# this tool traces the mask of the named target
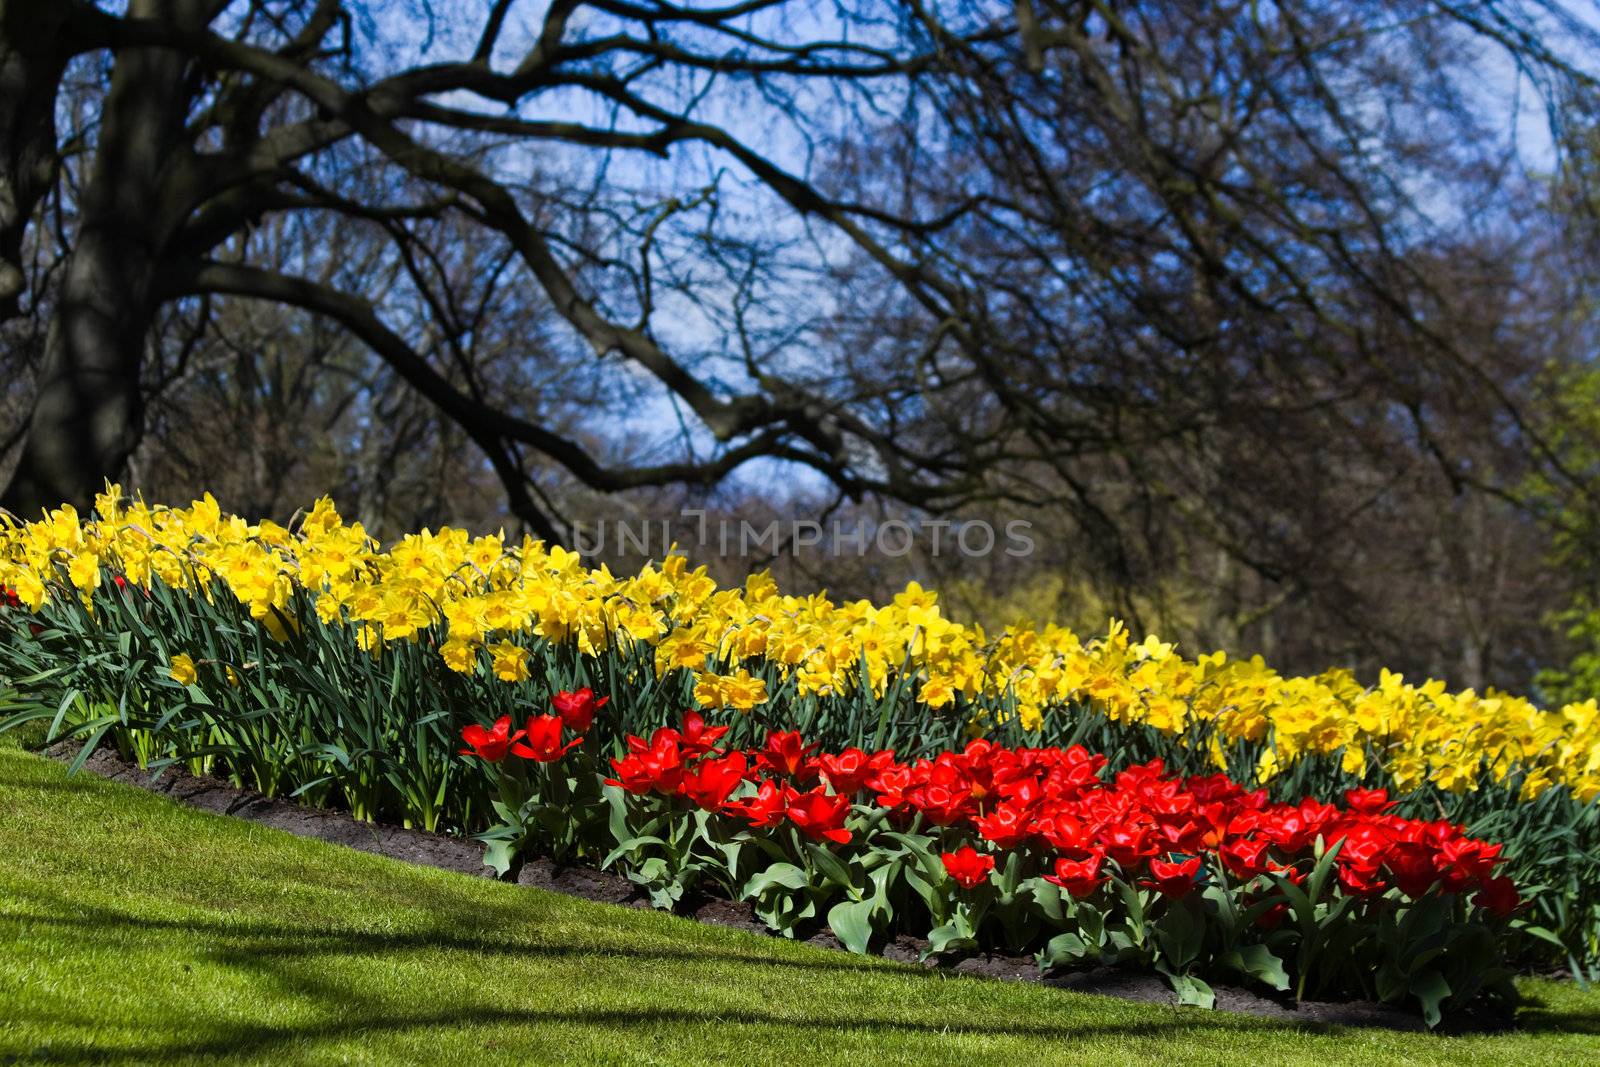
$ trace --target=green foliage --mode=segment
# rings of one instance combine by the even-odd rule
[[[1551,368],[1542,383],[1541,428],[1553,458],[1552,469],[1544,469],[1525,479],[1522,495],[1546,528],[1551,542],[1551,563],[1565,580],[1568,602],[1550,616],[1550,624],[1562,636],[1569,651],[1566,662],[1541,669],[1535,682],[1549,703],[1581,702],[1600,696],[1600,366],[1562,366]]]

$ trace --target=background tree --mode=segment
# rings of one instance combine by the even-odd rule
[[[0,325],[19,384],[6,396],[13,469],[0,502],[19,513],[87,497],[133,462],[141,484],[229,484],[266,512],[320,480],[387,521],[484,518],[479,490],[492,477],[511,516],[553,539],[619,493],[641,509],[759,472],[819,496],[819,505],[1035,516],[1061,530],[1059,559],[1103,606],[1146,623],[1190,619],[1193,635],[1292,650],[1291,661],[1404,651],[1400,662],[1491,681],[1526,672],[1530,653],[1502,639],[1539,597],[1521,566],[1539,532],[1496,497],[1536,468],[1564,495],[1589,491],[1524,409],[1553,293],[1534,270],[1547,229],[1511,136],[1526,124],[1505,97],[1527,88],[1559,133],[1588,119],[1590,22],[1561,5],[1534,0],[1214,3],[743,0],[716,7],[638,0],[343,3],[338,0],[133,0],[119,13],[82,0],[0,0]],[[1414,590],[1438,590],[1450,618],[1418,621]],[[1505,92],[1484,91],[1484,71],[1504,71]],[[230,437],[256,458],[226,463]]]

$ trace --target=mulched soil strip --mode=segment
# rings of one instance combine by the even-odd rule
[[[157,776],[121,759],[113,749],[101,749],[90,756],[83,768],[100,777],[140,787],[193,807],[365,852],[476,877],[490,877],[492,873],[482,862],[483,848],[479,843],[424,831],[360,822],[345,812],[313,808],[283,799],[273,799],[171,766]],[[1059,988],[1141,1002],[1175,1004],[1175,995],[1159,975],[1123,968],[1104,967],[1040,976],[1032,958],[983,953],[957,960],[931,960],[921,965],[951,973],[1004,980],[1036,982]],[[1314,1026],[1336,1025],[1418,1031],[1426,1029],[1419,1016],[1395,1006],[1367,1001],[1327,1002],[1275,999],[1244,988],[1214,985],[1217,1009]],[[648,899],[621,874],[585,867],[557,866],[546,858],[534,858],[521,865],[515,883],[594,901],[639,908],[650,907]],[[684,902],[678,914],[697,921],[769,934],[749,905],[711,896]],[[1507,1029],[1512,1020],[1477,1012],[1443,1022],[1442,1032],[1468,1032]],[[916,965],[927,942],[903,935],[876,947],[882,957]],[[806,943],[843,951],[842,944],[825,928],[806,939]],[[60,762],[70,762],[78,750],[71,743],[53,746],[44,753]]]

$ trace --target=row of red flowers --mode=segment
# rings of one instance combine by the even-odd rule
[[[787,821],[812,841],[846,844],[852,837],[846,821],[858,801],[887,809],[902,823],[920,815],[924,824],[947,829],[947,840],[973,834],[989,847],[982,852],[968,844],[942,854],[949,875],[966,888],[976,887],[995,869],[996,855],[1013,849],[1049,850],[1052,883],[1080,899],[1106,884],[1111,868],[1166,897],[1183,897],[1216,871],[1242,883],[1268,873],[1302,881],[1317,849],[1339,843],[1336,880],[1345,895],[1375,897],[1392,887],[1415,899],[1437,887],[1447,893],[1475,893],[1474,902],[1500,917],[1513,913],[1520,901],[1511,879],[1494,875],[1502,846],[1467,837],[1456,824],[1396,817],[1383,790],[1350,790],[1342,807],[1307,798],[1298,804],[1269,803],[1265,791],[1246,789],[1222,775],[1182,778],[1167,775],[1160,760],[1125,769],[1107,781],[1101,777],[1106,760],[1081,748],[1008,749],[977,739],[959,751],[901,764],[892,751],[820,753],[796,732],[772,732],[761,749],[726,751],[715,746],[726,730],[690,711],[679,728],[659,727],[648,740],[631,736],[607,783],[635,795],[673,797],[765,830]],[[565,732],[584,733],[605,701],[584,690],[555,698],[557,714],[531,717],[523,729],[511,732],[509,719],[465,731],[468,751],[494,763],[509,756],[546,762],[558,759],[582,740],[561,741]],[[1284,912],[1281,905],[1261,919],[1269,926]]]

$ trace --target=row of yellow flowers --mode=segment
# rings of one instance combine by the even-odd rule
[[[1018,624],[996,635],[943,617],[934,594],[913,583],[886,605],[783,595],[765,573],[752,575],[742,588],[722,589],[678,555],[624,577],[584,566],[576,554],[526,539],[519,545],[448,528],[409,535],[385,551],[323,498],[292,528],[225,515],[210,494],[185,509],[124,503],[115,486],[97,500],[95,520],[63,507],[37,522],[0,526],[0,581],[37,611],[60,575],[85,594],[97,587],[106,565],[138,585],[158,579],[178,589],[217,578],[268,627],[276,629],[297,585],[310,592],[323,620],[349,619],[367,644],[409,639],[438,622],[447,630],[439,651],[450,670],[471,671],[485,654],[495,674],[511,682],[527,676],[527,652],[510,638],[526,632],[597,655],[616,643],[639,642],[651,648],[658,673],[679,667],[696,673],[695,697],[705,706],[748,709],[770,699],[763,678],[719,665],[765,660],[800,694],[841,694],[866,684],[879,693],[902,670],[916,675],[921,701],[937,709],[963,696],[998,700],[1008,692],[1026,727],[1070,704],[1089,702],[1116,721],[1145,723],[1174,734],[1196,719],[1209,720],[1222,738],[1273,741],[1260,769],[1265,778],[1305,753],[1342,753],[1347,770],[1360,772],[1369,749],[1378,752],[1402,789],[1429,781],[1456,792],[1473,788],[1485,763],[1497,777],[1523,767],[1529,797],[1559,783],[1586,801],[1600,794],[1600,709],[1595,700],[1547,711],[1514,694],[1448,691],[1442,682],[1411,684],[1388,671],[1370,688],[1340,669],[1312,677],[1282,677],[1258,659],[1231,659],[1219,651],[1190,660],[1153,636],[1137,642],[1115,621],[1105,635],[1086,641],[1062,627]]]

